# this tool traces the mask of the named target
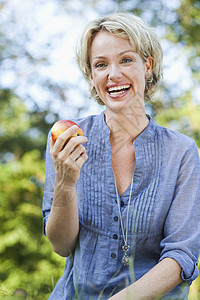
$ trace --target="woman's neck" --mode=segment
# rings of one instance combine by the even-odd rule
[[[136,109],[132,111],[131,109],[127,110],[121,110],[117,112],[112,111],[107,108],[106,107],[105,114],[105,121],[107,125],[110,130],[110,135],[111,145],[112,145],[118,148],[123,146],[126,144],[132,143],[135,139],[147,126],[149,122],[149,120],[145,114],[145,110],[140,110],[138,113]]]

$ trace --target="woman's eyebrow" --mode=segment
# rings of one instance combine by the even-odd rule
[[[132,52],[130,53],[136,54],[137,52],[133,50],[126,50],[121,52],[117,55],[120,56],[127,53]],[[104,59],[107,57],[103,56],[99,55],[101,56],[97,56],[92,59],[92,61],[96,59]]]
[[[121,52],[117,55],[120,56],[121,56],[125,54],[131,52],[129,53],[136,54],[137,52],[133,50],[126,50]],[[93,60],[100,59],[106,59],[106,57],[102,55],[98,55],[100,56],[96,56],[90,61],[93,62]]]
[[[96,59],[105,59],[105,57],[103,56],[97,56],[93,58],[92,61]]]
[[[130,52],[134,54],[138,53],[137,52],[133,50],[127,50],[120,52],[119,55],[122,55],[126,53]]]

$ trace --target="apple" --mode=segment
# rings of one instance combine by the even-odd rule
[[[60,134],[67,130],[69,128],[74,125],[78,126],[78,131],[69,138],[73,137],[78,136],[83,136],[83,132],[82,128],[75,123],[75,122],[68,120],[58,120],[52,127],[51,132],[51,136],[54,143],[55,143]]]

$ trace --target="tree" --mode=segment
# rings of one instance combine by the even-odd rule
[[[49,242],[42,234],[42,222],[41,205],[43,189],[45,163],[37,149],[30,152],[26,152],[17,162],[16,160],[0,165],[0,184],[1,188],[0,201],[0,224],[1,222],[0,236],[0,297],[12,296],[15,290],[23,290],[28,295],[29,299],[45,299],[55,283],[62,274],[64,266],[64,260],[52,252]]]
[[[46,118],[48,115],[48,111],[45,110],[41,112],[36,110],[34,111],[28,111],[24,104],[22,100],[14,94],[11,90],[7,89],[0,89],[0,117],[1,121],[0,132],[0,137],[1,141],[0,148],[0,158],[2,162],[16,158],[20,158],[26,152],[36,148],[41,152],[43,157],[46,144],[47,133],[50,128],[51,124],[46,122]],[[56,113],[54,116],[56,117]]]
[[[172,42],[177,43],[182,43],[187,50],[188,56],[188,62],[194,74],[198,76],[198,79],[200,79],[198,73],[200,69],[199,59],[200,55],[200,46],[199,48],[200,38],[199,34],[200,28],[200,2],[197,0],[181,0],[181,4],[176,11],[177,16],[176,20],[173,25],[169,26],[167,32],[167,36]]]
[[[47,135],[50,125],[45,123],[45,112],[28,112],[21,99],[15,95],[9,90],[0,90],[0,103],[1,107],[0,111],[1,125],[0,130],[1,134],[0,153],[1,157],[0,170],[0,185],[1,189],[0,198],[0,221],[1,225],[0,234],[0,297],[12,297],[13,293],[22,292],[32,299],[44,299],[50,290],[61,275],[64,265],[64,259],[59,258],[59,256],[52,252],[51,247],[47,239],[42,235],[42,202],[43,188],[45,173],[45,166],[44,155]]]

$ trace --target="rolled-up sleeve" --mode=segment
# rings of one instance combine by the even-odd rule
[[[54,189],[54,180],[55,176],[53,163],[50,154],[50,145],[49,141],[50,137],[50,133],[49,131],[48,137],[46,151],[46,173],[44,189],[43,200],[42,212],[43,216],[43,234],[46,235],[45,230],[46,225],[50,212],[53,199]]]
[[[161,248],[161,253],[160,260],[161,260],[167,257],[172,258],[178,262],[182,269],[182,279],[190,285],[195,278],[198,277],[199,272],[198,269],[198,261],[200,249],[200,163],[198,151],[195,143],[193,142],[183,157],[180,167],[173,199],[165,221],[164,232],[164,237],[160,244]]]

